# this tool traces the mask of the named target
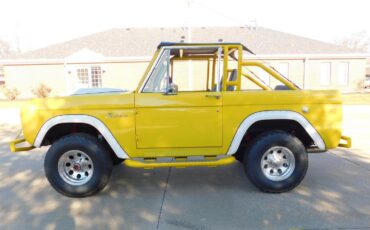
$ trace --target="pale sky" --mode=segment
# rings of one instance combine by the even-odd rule
[[[23,51],[43,47],[93,33],[114,28],[136,27],[203,26],[239,26],[249,24],[253,21],[257,20],[257,25],[294,34],[325,41],[330,42],[360,31],[366,31],[370,36],[370,0],[246,0],[229,0],[225,1],[199,0],[133,0],[129,1],[119,0],[65,0],[61,1],[39,0],[0,0],[0,39],[9,42],[16,47],[18,37],[20,47]]]

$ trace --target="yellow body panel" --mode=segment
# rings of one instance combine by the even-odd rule
[[[137,113],[136,120],[137,144],[137,148],[173,148],[212,147],[222,147],[222,101],[213,97],[219,95],[219,93],[207,92],[180,92],[176,95],[165,95],[162,93],[144,93],[136,95],[136,109]]]
[[[341,138],[342,104],[339,91],[326,91],[300,90],[296,88],[294,84],[279,76],[275,71],[255,62],[242,62],[241,48],[234,45],[224,49],[227,50],[236,48],[240,56],[238,60],[238,79],[228,82],[225,77],[220,92],[179,92],[175,94],[151,93],[140,93],[141,88],[154,66],[160,50],[155,53],[154,57],[135,92],[75,96],[44,99],[36,99],[24,106],[21,113],[24,138],[33,146],[40,129],[51,118],[64,115],[88,115],[98,119],[107,127],[122,149],[131,157],[169,157],[192,156],[207,156],[222,155],[227,153],[239,127],[246,118],[254,113],[264,111],[293,111],[300,114],[313,126],[325,143],[326,149],[336,148]],[[273,74],[292,90],[275,91],[261,85],[264,90],[258,91],[240,91],[240,83],[242,66],[258,66]],[[212,78],[212,86],[215,86],[215,59],[212,55],[212,69],[212,77],[209,70],[207,78]],[[231,71],[224,62],[223,73],[227,76]],[[236,85],[236,91],[227,91],[227,85]],[[131,162],[134,166],[140,163]]]
[[[118,94],[105,94],[97,95],[64,97],[45,99],[37,99],[27,105],[23,108],[21,113],[23,132],[26,139],[30,144],[34,143],[37,135],[43,124],[53,117],[64,115],[88,115],[94,117],[103,122],[121,146],[126,152],[136,152],[135,122],[134,93],[120,93]]]
[[[254,113],[262,111],[294,111],[304,116],[314,127],[324,141],[327,149],[337,147],[341,136],[342,112],[342,106],[339,91],[308,91],[284,90],[282,91],[259,91],[223,92],[223,99],[224,127],[229,127],[224,129],[224,143],[230,143],[239,126],[244,119]],[[303,113],[303,107],[308,108],[308,113]]]
[[[294,111],[304,116],[316,129],[324,141],[327,149],[337,147],[341,136],[342,107],[339,93],[335,91],[290,91],[240,91],[216,93],[212,92],[188,92],[175,95],[126,93],[106,95],[81,96],[36,100],[25,106],[22,111],[22,123],[24,135],[27,141],[33,145],[38,131],[46,121],[57,116],[71,114],[83,114],[95,117],[101,121],[107,126],[122,148],[132,157],[211,155],[218,155],[226,153],[236,132],[242,121],[252,114],[261,111],[270,111],[279,110]],[[306,113],[301,112],[303,107],[307,107],[310,111]],[[206,95],[219,94],[220,99]]]

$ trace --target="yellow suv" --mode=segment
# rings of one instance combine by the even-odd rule
[[[95,194],[106,186],[110,177],[113,165],[124,162],[127,166],[145,168],[203,166],[213,167],[234,163],[236,159],[244,165],[245,171],[251,182],[265,192],[283,192],[291,190],[301,182],[308,168],[307,152],[322,152],[338,146],[350,147],[350,138],[341,135],[342,106],[340,93],[334,90],[326,91],[302,90],[274,69],[257,60],[242,57],[249,50],[240,43],[216,43],[212,44],[182,43],[161,43],[135,91],[127,91],[115,89],[83,89],[71,96],[32,100],[22,108],[21,115],[24,138],[15,140],[9,144],[13,152],[30,150],[36,147],[51,145],[46,155],[44,165],[46,176],[50,183],[58,192],[71,197],[83,197]],[[257,70],[266,72],[277,84],[273,89],[260,77],[256,74]],[[194,70],[202,65],[200,72]],[[338,144],[342,138],[346,142]],[[23,141],[29,143],[25,148]]]

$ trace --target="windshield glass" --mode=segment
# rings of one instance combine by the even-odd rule
[[[143,90],[143,92],[165,92],[167,85],[169,62],[168,64],[169,58],[169,52],[168,50],[164,50],[160,58],[152,72]]]

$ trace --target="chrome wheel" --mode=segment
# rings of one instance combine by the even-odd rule
[[[263,173],[267,178],[273,181],[281,181],[286,179],[291,176],[294,170],[295,166],[295,159],[294,155],[288,148],[281,146],[276,146],[269,149],[263,154],[260,165]]]
[[[58,162],[58,171],[61,178],[67,183],[71,185],[82,185],[88,182],[91,178],[93,174],[94,168],[93,162],[87,154],[79,150],[70,150],[70,151],[63,153]]]

